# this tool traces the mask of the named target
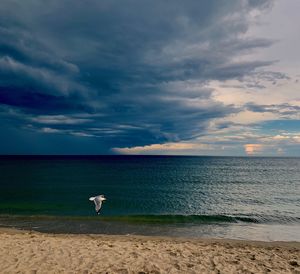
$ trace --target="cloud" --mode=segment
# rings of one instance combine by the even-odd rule
[[[39,129],[42,133],[51,134],[66,134],[79,137],[96,137],[95,135],[89,134],[81,131],[77,131],[64,129],[60,129],[47,127],[42,127],[44,128]],[[29,128],[33,129],[32,127]]]
[[[300,142],[300,133],[296,133],[292,134],[290,133],[286,133],[281,135],[276,135],[268,138],[264,138],[265,141],[268,142],[273,142],[274,144],[281,145],[292,145],[296,144]]]
[[[238,104],[233,99],[230,103],[216,94],[217,88],[210,84],[216,81],[223,84],[234,81],[246,88],[256,89],[290,80],[285,73],[274,71],[270,68],[277,62],[272,59],[248,58],[258,50],[269,49],[277,40],[249,35],[249,30],[272,6],[273,1],[262,0],[204,1],[151,1],[125,0],[121,6],[119,1],[60,1],[56,0],[42,4],[36,1],[3,0],[0,9],[0,105],[11,112],[0,112],[3,127],[15,126],[23,131],[35,131],[43,136],[52,133],[76,138],[92,137],[106,152],[112,147],[131,150],[140,147],[151,149],[151,145],[162,145],[158,150],[175,151],[176,144],[194,143],[196,139],[210,134],[211,121],[223,120],[223,128],[230,128],[231,124],[247,124],[290,115],[297,113],[297,105],[259,104],[252,100]]]
[[[73,125],[87,123],[92,121],[91,119],[83,118],[71,117],[63,115],[43,115],[34,117],[32,117],[30,121],[42,124],[58,124]]]
[[[254,155],[261,153],[264,147],[262,144],[246,144],[245,146],[244,144],[245,152],[248,153],[246,154],[251,156]]]
[[[49,85],[52,89],[52,91],[56,91],[63,94],[68,94],[72,91],[76,90],[80,91],[84,91],[83,87],[77,84],[72,82],[56,73],[53,72],[47,69],[33,67],[19,62],[15,60],[8,56],[3,56],[5,57],[0,58],[0,70],[2,71],[2,75],[22,75],[22,77],[25,81],[25,79],[33,84],[39,84],[48,90]]]
[[[267,112],[277,114],[282,118],[286,117],[290,118],[294,115],[298,116],[300,109],[300,105],[293,105],[288,103],[278,104],[261,105],[253,103],[254,102],[250,102],[244,105],[247,110],[258,112],[256,113],[260,113]]]
[[[45,133],[59,133],[60,131],[56,129],[47,127],[43,127],[45,128],[41,128],[41,131]]]
[[[132,147],[118,148],[113,148],[112,151],[115,152],[123,154],[134,154],[132,155],[140,154],[146,155],[148,154],[153,155],[160,154],[158,155],[168,154],[166,155],[174,154],[178,155],[179,154],[190,154],[196,151],[201,153],[201,151],[205,151],[210,150],[211,146],[205,144],[195,143],[165,143],[163,144],[154,144],[143,146]]]

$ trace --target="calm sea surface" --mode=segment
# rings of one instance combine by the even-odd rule
[[[264,240],[293,240],[300,241],[300,158],[260,158],[226,157],[185,157],[141,156],[80,156],[60,157],[56,156],[20,157],[9,157],[1,156],[0,161],[0,226],[8,226],[52,232],[93,233],[161,235],[177,236],[229,238]],[[103,193],[108,199],[103,205],[100,216],[96,216],[93,203],[87,198]]]

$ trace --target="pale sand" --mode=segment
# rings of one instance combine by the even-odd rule
[[[34,232],[5,229],[0,229],[0,273],[270,273],[300,273],[300,243],[285,243],[277,242],[273,243],[224,240],[200,240],[154,237],[85,235],[70,235],[46,234]]]

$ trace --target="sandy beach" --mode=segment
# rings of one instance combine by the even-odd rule
[[[0,273],[141,273],[270,273],[300,273],[300,242],[254,242],[230,240],[192,239],[132,236],[56,234],[47,234],[29,231],[25,231],[1,228],[0,233]]]

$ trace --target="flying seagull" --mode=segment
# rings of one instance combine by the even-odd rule
[[[94,202],[95,204],[95,209],[98,215],[99,213],[100,215],[101,204],[102,206],[102,201],[104,201],[107,199],[103,196],[105,195],[97,195],[99,196],[91,197],[90,196],[89,200]]]

